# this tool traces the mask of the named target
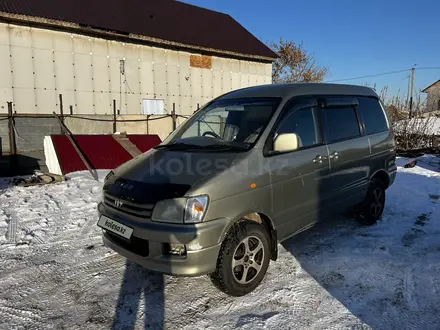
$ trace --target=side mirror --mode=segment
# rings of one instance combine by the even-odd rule
[[[288,152],[297,150],[300,146],[299,140],[299,136],[297,134],[293,133],[284,133],[286,134],[281,134],[276,137],[274,141],[274,146],[273,151],[278,152]]]

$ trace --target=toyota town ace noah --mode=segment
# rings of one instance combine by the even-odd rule
[[[106,177],[103,190],[103,199],[99,206],[99,226],[103,228],[103,244],[129,259],[151,270],[173,275],[194,276],[209,274],[214,284],[229,295],[239,296],[248,293],[257,287],[264,277],[271,259],[276,261],[278,243],[308,228],[331,215],[356,206],[361,222],[372,225],[381,217],[385,203],[385,191],[394,182],[396,174],[395,144],[389,119],[375,92],[368,87],[331,84],[285,84],[253,87],[230,92],[210,102],[179,127],[160,145],[122,165]]]

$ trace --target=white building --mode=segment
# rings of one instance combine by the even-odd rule
[[[75,115],[98,115],[113,114],[113,99],[121,115],[143,115],[170,112],[175,103],[176,114],[191,114],[200,106],[215,97],[235,89],[256,85],[271,83],[272,63],[276,55],[230,16],[172,0],[1,0],[0,8],[0,113],[7,113],[7,102],[12,102],[17,113],[48,114],[59,111],[59,94],[63,97],[64,113],[69,113],[70,107]]]

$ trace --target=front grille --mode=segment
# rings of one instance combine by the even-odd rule
[[[148,240],[141,239],[134,236],[133,236],[128,240],[122,238],[106,230],[106,234],[114,241],[123,248],[143,257],[147,257],[149,254],[149,244]]]
[[[131,202],[121,199],[119,199],[108,194],[105,193],[104,200],[105,205],[115,209],[122,212],[132,215],[145,218],[151,218],[152,212],[154,205],[152,204],[139,204]]]

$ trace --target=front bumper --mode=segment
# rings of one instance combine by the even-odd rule
[[[198,276],[211,273],[215,270],[221,243],[230,223],[229,219],[224,218],[193,225],[186,225],[158,223],[120,212],[101,203],[98,207],[99,215],[104,215],[133,228],[133,234],[130,242],[103,231],[103,243],[107,246],[128,259],[133,261],[148,269],[170,275],[193,276]],[[169,244],[184,244],[186,249],[186,255],[181,256],[167,254],[165,247]],[[136,242],[136,249],[133,248],[132,242]]]

